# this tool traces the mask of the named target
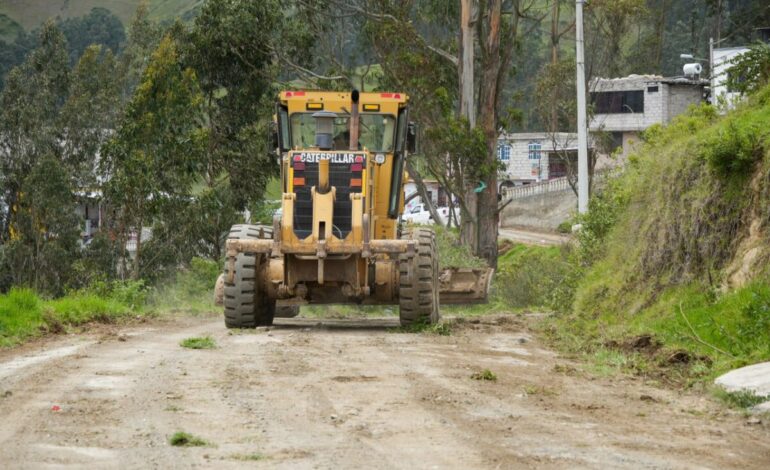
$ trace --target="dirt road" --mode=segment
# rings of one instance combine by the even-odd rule
[[[519,318],[487,317],[457,325],[450,336],[389,332],[396,319],[319,321],[314,319],[287,320],[272,329],[228,334],[217,317],[156,323],[109,333],[70,336],[0,353],[0,467],[5,468],[368,468],[716,468],[766,469],[770,463],[770,429],[764,425],[750,425],[740,414],[727,412],[709,400],[646,386],[637,378],[599,379],[583,371],[583,367],[544,348]],[[172,448],[167,440],[176,431],[187,431],[210,442],[208,447]],[[211,334],[219,346],[211,351],[180,348],[182,338]],[[486,368],[497,374],[497,382],[470,379],[472,374]]]
[[[516,228],[499,228],[499,238],[530,245],[547,246],[552,246],[561,245],[569,241],[570,237],[563,234],[540,232]]]

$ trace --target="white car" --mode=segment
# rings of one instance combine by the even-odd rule
[[[434,224],[435,222],[430,212],[424,204],[419,204],[402,216],[402,219],[407,222],[414,224],[420,224],[425,225]],[[447,224],[450,211],[448,207],[438,207],[437,210],[441,219],[439,222],[443,225]],[[455,222],[459,221],[459,212],[458,208],[454,208]]]

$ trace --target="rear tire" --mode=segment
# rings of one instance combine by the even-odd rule
[[[415,252],[412,258],[402,254],[399,263],[400,280],[399,285],[399,318],[402,326],[408,326],[416,323],[435,324],[440,320],[439,305],[438,258],[434,230],[425,228],[417,228],[406,231],[402,238],[415,241]]]
[[[267,260],[264,255],[252,253],[239,253],[236,258],[232,283],[228,282],[229,277],[229,261],[225,261],[224,276],[225,281],[224,292],[224,310],[225,324],[227,328],[252,328],[272,325],[275,312],[275,301],[267,298],[263,289],[264,281],[263,277],[264,269]],[[259,239],[261,233],[258,226],[241,224],[232,226],[228,239]]]

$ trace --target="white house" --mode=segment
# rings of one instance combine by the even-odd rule
[[[749,51],[749,47],[740,46],[739,47],[717,48],[713,49],[710,60],[712,72],[711,81],[711,103],[717,105],[724,103],[727,107],[731,107],[741,98],[740,94],[729,88],[727,84],[728,77],[730,76],[730,68],[734,65],[734,61],[741,55]],[[770,44],[770,27],[756,29],[755,35],[757,40],[765,43]]]
[[[716,105],[723,103],[731,108],[741,98],[740,94],[729,88],[727,82],[733,62],[736,59],[741,55],[750,50],[745,47],[726,48],[714,49],[712,58],[713,64],[711,103]]]
[[[565,176],[567,172],[566,163],[560,155],[570,159],[577,159],[577,134],[569,133],[557,133],[553,134],[540,132],[541,133],[502,133],[498,139],[498,160],[503,164],[503,168],[498,175],[498,181],[501,187],[508,187],[528,184]]]
[[[686,111],[690,105],[701,103],[704,99],[707,80],[680,77],[672,78],[650,75],[631,75],[627,77],[613,79],[599,78],[592,80],[590,88],[594,114],[589,125],[590,132],[609,132],[616,147],[622,147],[622,154],[626,155],[639,140],[640,133],[655,124],[667,124],[676,116]]]

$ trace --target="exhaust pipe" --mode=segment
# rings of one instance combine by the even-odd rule
[[[359,91],[355,89],[351,91],[351,103],[350,130],[350,145],[349,149],[352,151],[357,151],[359,146],[359,125],[360,121],[359,112]]]

